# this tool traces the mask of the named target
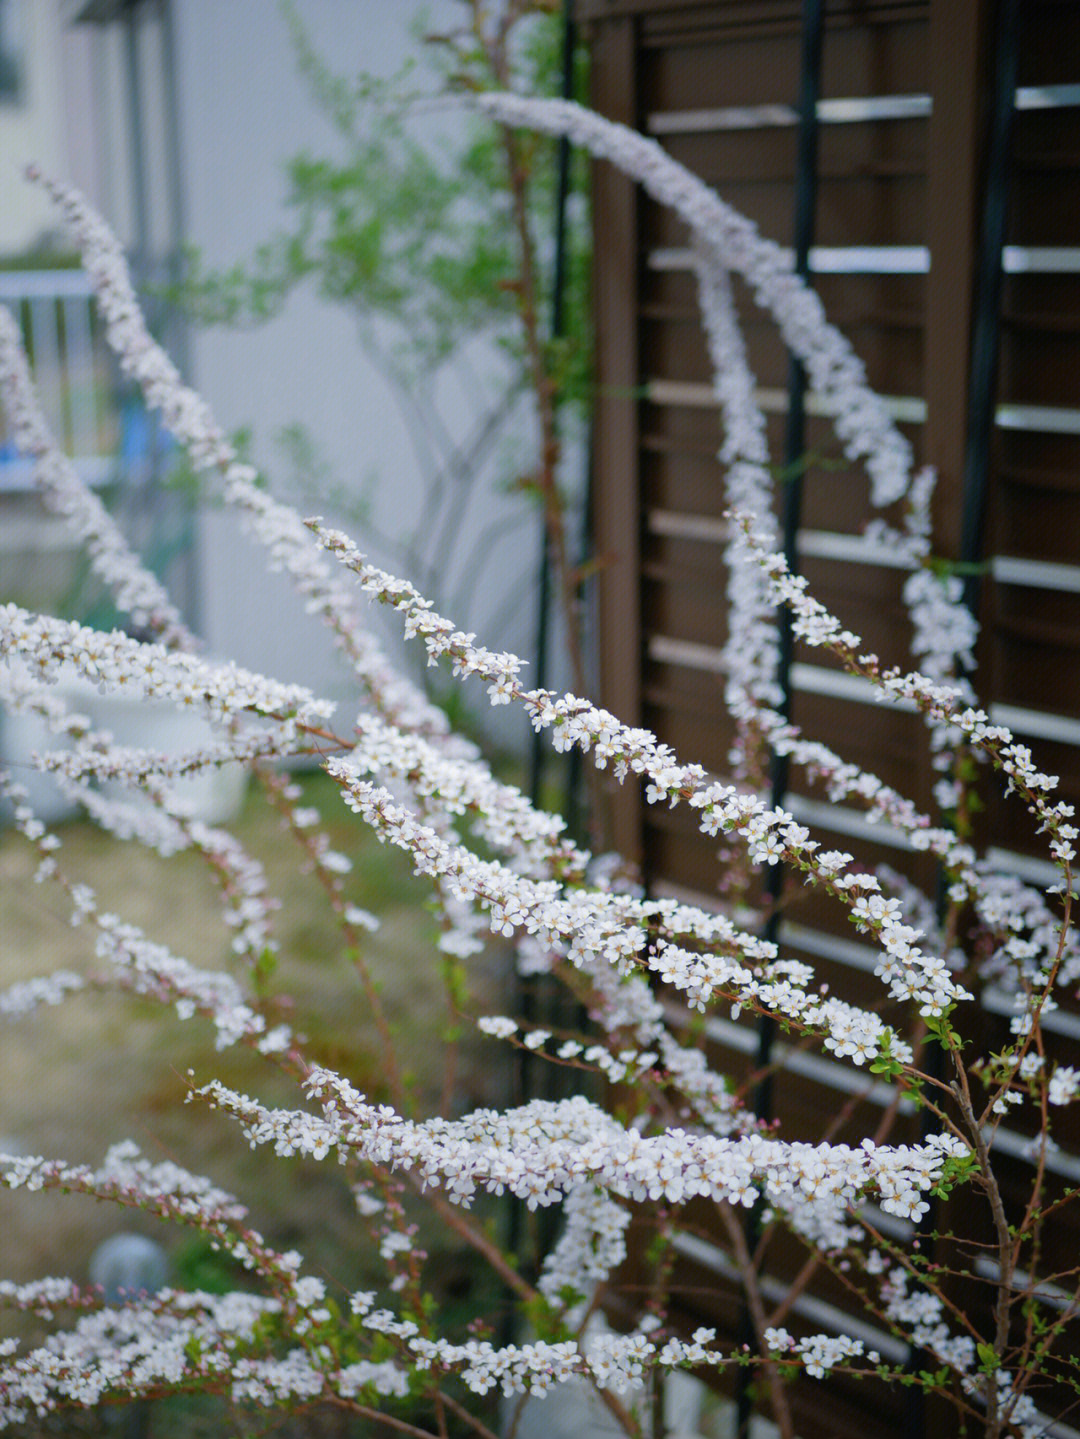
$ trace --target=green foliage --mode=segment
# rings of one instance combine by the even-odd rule
[[[988,1374],[996,1373],[1000,1366],[1000,1360],[993,1346],[986,1343],[977,1343],[976,1349],[980,1363],[981,1371]]]
[[[244,1286],[249,1279],[241,1264],[212,1243],[205,1235],[195,1234],[180,1244],[171,1255],[174,1282],[185,1289],[224,1295]]]
[[[961,1155],[948,1155],[944,1161],[940,1179],[931,1192],[939,1198],[947,1198],[954,1188],[971,1180],[978,1171],[978,1160],[974,1154],[969,1153]]]
[[[42,248],[32,248],[17,253],[0,256],[0,269],[6,271],[33,272],[47,270],[52,271],[78,269],[80,265],[79,253],[64,249]]]
[[[524,1315],[529,1327],[539,1340],[554,1343],[563,1342],[570,1337],[570,1332],[562,1321],[560,1313],[542,1295],[538,1294],[523,1304]],[[560,1301],[567,1303],[578,1303],[583,1297],[567,1285],[566,1292],[560,1295]]]
[[[944,1008],[940,1015],[924,1015],[924,1022],[928,1033],[940,1044],[943,1049],[949,1050],[963,1045],[949,1019],[950,1015],[957,1007],[953,1004]]]
[[[222,270],[209,270],[196,250],[187,251],[184,280],[172,295],[196,321],[207,324],[257,324],[276,315],[295,286],[310,279],[325,300],[348,307],[367,327],[378,321],[380,337],[402,374],[426,373],[451,358],[462,342],[483,333],[520,363],[523,355],[516,315],[515,288],[519,259],[513,230],[506,141],[498,128],[448,105],[444,142],[420,141],[413,116],[417,103],[457,92],[499,88],[490,56],[469,32],[425,38],[423,67],[410,61],[387,79],[364,73],[350,80],[332,71],[313,47],[294,3],[281,6],[291,32],[299,70],[315,103],[337,133],[334,155],[297,154],[289,163],[287,203],[293,222],[243,261]],[[566,335],[551,345],[547,365],[561,395],[582,395],[587,388],[588,243],[579,216],[569,253],[565,295]],[[553,275],[548,237],[553,233],[557,185],[554,143],[530,137],[515,143],[516,158],[527,174],[530,220],[541,273],[541,304],[549,305]],[[516,23],[511,51],[515,83],[532,94],[556,94],[560,85],[562,31],[559,16],[538,10]],[[575,162],[573,189],[585,192],[584,162]]]
[[[200,502],[221,509],[225,507],[225,501],[207,480],[204,472],[196,469],[186,450],[179,446],[170,451],[168,469],[162,480],[163,486],[190,503]],[[227,438],[241,460],[250,463],[253,438],[251,428],[243,425],[231,432]],[[267,489],[265,475],[257,473],[252,481],[258,488]]]
[[[501,128],[459,103],[466,94],[511,86],[534,95],[561,92],[564,29],[556,6],[537,0],[521,5],[504,34],[496,11],[470,0],[455,31],[435,36],[415,24],[419,55],[386,79],[365,72],[348,78],[332,69],[308,37],[300,5],[281,0],[301,78],[332,135],[323,153],[300,152],[287,165],[286,225],[249,255],[222,269],[211,268],[197,251],[188,251],[181,281],[169,295],[198,324],[257,325],[278,315],[296,287],[307,286],[354,321],[359,345],[400,416],[424,498],[410,513],[377,504],[380,477],[354,471],[337,477],[300,426],[288,423],[278,434],[289,499],[363,533],[379,558],[468,623],[474,595],[490,594],[485,566],[509,533],[543,508],[549,530],[562,525],[566,502],[560,487],[556,411],[570,402],[582,413],[591,396],[590,263],[585,156],[571,157],[559,325],[555,324],[556,223],[559,198],[558,146],[554,141]],[[481,356],[467,434],[439,396],[437,379],[451,362],[465,374]],[[475,731],[471,699],[424,667],[417,678],[458,729]],[[486,506],[482,495],[512,492],[520,505]],[[585,50],[575,56],[577,93],[585,93]],[[503,609],[511,624],[521,592],[518,588]]]

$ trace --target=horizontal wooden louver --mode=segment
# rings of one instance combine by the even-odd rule
[[[990,66],[993,7],[947,1],[836,3],[826,5],[812,278],[828,314],[848,335],[921,461],[940,469],[936,513],[944,557],[959,555]],[[1063,798],[1080,804],[1080,236],[1080,6],[1035,0],[1020,6],[1017,89],[1008,162],[1009,224],[1001,259],[998,386],[990,412],[988,511],[982,559],[977,687],[995,722],[1008,724],[1062,780]],[[603,700],[626,720],[646,724],[681,755],[723,775],[732,732],[722,708],[726,570],[718,421],[684,232],[671,216],[602,169],[596,179],[598,332],[597,545],[606,562],[599,597]],[[578,15],[590,23],[597,108],[648,133],[781,244],[792,244],[801,5],[783,2],[690,4],[672,0],[579,0]],[[906,574],[860,538],[871,513],[865,477],[845,462],[816,397],[809,396],[800,564],[815,593],[890,662],[911,663],[901,589]],[[814,652],[798,650],[793,671],[793,718],[804,730],[929,808],[934,778],[921,719],[883,706]],[[702,838],[684,807],[661,811],[628,787],[612,794],[617,844],[639,861],[652,891],[717,904],[717,843]],[[849,1105],[840,1139],[872,1133],[891,1098],[888,1088],[842,1064],[792,1048],[774,1085],[773,1106],[783,1132],[809,1139]],[[794,1400],[801,1437],[955,1432],[947,1412],[912,1410],[903,1392],[836,1382],[823,1390],[799,1380]],[[780,942],[854,1002],[881,999],[873,949],[809,893],[786,906]],[[936,870],[852,805],[834,805],[795,768],[786,804],[822,842],[903,871],[933,895]],[[686,1325],[710,1324],[735,1337],[742,1307],[722,1238],[705,1228],[684,1240],[677,1272]],[[789,357],[738,282],[735,294],[775,458],[782,458]],[[1049,870],[1026,811],[988,786],[983,831],[998,865],[1040,883]],[[758,1044],[754,1021],[712,1016],[705,1033],[711,1059],[740,1081],[753,1073]],[[852,1305],[842,1286],[829,1280],[792,1312],[789,1323],[852,1329]],[[1030,1133],[1002,1127],[995,1140],[1007,1187],[1019,1197],[1030,1174]],[[1050,1053],[1077,1062],[1080,1018],[1065,1001],[1046,1029]],[[992,989],[977,1024],[987,1044],[1008,1042],[1009,997]],[[765,1269],[778,1297],[806,1254],[787,1240],[770,1249]],[[1052,1183],[1080,1180],[1080,1133],[1065,1131]],[[1074,1254],[1080,1241],[1074,1220],[1061,1219],[1046,1241]],[[974,1313],[986,1304],[986,1274],[976,1274],[964,1299]],[[892,1138],[915,1137],[917,1119],[901,1113]],[[1038,1399],[1051,1415],[1069,1401],[1044,1393]]]

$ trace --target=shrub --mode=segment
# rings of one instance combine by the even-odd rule
[[[192,847],[215,869],[244,975],[200,969],[100,906],[91,889],[63,872],[59,838],[47,832],[7,778],[18,830],[40,853],[39,877],[63,887],[110,984],[210,1020],[220,1049],[246,1045],[297,1081],[296,1108],[271,1107],[210,1077],[190,1076],[188,1099],[231,1116],[252,1146],[342,1164],[386,1276],[379,1290],[339,1294],[249,1227],[239,1200],[174,1164],[152,1163],[122,1142],[95,1169],[40,1157],[5,1156],[0,1177],[9,1188],[73,1190],[187,1226],[250,1271],[253,1287],[223,1293],[171,1288],[118,1303],[63,1278],[2,1288],[6,1303],[44,1319],[71,1318],[27,1353],[6,1341],[0,1375],[5,1424],[67,1408],[188,1391],[226,1394],[239,1405],[302,1409],[323,1401],[405,1432],[491,1431],[473,1402],[490,1391],[539,1395],[574,1377],[586,1379],[630,1435],[644,1428],[630,1395],[637,1380],[674,1369],[758,1368],[780,1432],[793,1434],[785,1378],[845,1371],[936,1390],[989,1435],[1042,1433],[1037,1386],[1076,1383],[1064,1341],[1077,1309],[1076,1266],[1041,1249],[1048,1219],[1073,1200],[1047,1167],[1059,1110],[1080,1092],[1080,1069],[1048,1060],[1042,1018],[1080,971],[1071,924],[1074,825],[1027,750],[978,708],[965,678],[974,628],[952,584],[929,566],[929,476],[910,477],[911,456],[852,354],[778,250],[650,142],[570,104],[488,94],[472,102],[497,122],[560,133],[630,173],[689,223],[722,416],[734,563],[726,694],[740,731],[734,784],[721,781],[583,698],[527,688],[515,656],[489,651],[436,612],[411,584],[370,565],[349,539],[273,500],[145,329],[116,241],[77,193],[48,180],[92,275],[112,345],[171,430],[334,634],[361,701],[353,724],[304,689],[202,659],[181,617],[49,441],[11,323],[0,311],[0,380],[16,441],[38,460],[42,489],[88,533],[91,554],[145,640],[0,608],[5,703],[43,715],[73,746],[40,756],[106,828],[131,832],[160,848]],[[444,715],[395,674],[361,624],[358,596],[390,606],[433,663],[484,686],[493,704],[519,704],[560,751],[576,748],[657,803],[689,805],[706,835],[727,835],[752,865],[783,864],[833,900],[878,945],[883,1014],[827,992],[810,969],[729,917],[605,882],[556,817],[539,812],[448,730]],[[875,500],[902,517],[874,533],[907,558],[917,674],[889,669],[807,593],[776,551],[763,427],[729,295],[728,273],[744,275],[832,409],[848,456],[865,459]],[[390,1031],[364,957],[368,917],[347,899],[348,857],[333,850],[276,765],[316,754],[350,808],[430,880],[449,984],[467,1020],[494,1043],[513,1044],[581,1077],[580,1093],[465,1115],[411,1116]],[[338,919],[381,1036],[386,1095],[367,1099],[336,1071],[309,1061],[302,1038],[268,1009],[269,904],[258,867],[229,836],[193,821],[167,790],[171,778],[239,759],[253,769],[290,821]],[[776,712],[774,607],[789,607],[797,635],[927,719],[943,777],[942,802],[961,817],[974,759],[987,761],[1031,812],[1062,877],[1045,896],[988,867],[964,835],[799,733]],[[929,1118],[921,1143],[848,1146],[772,1132],[707,1063],[675,1004],[702,1012],[720,1003],[774,1018],[799,1039],[891,1082]],[[835,798],[852,796],[943,867],[945,900],[938,915],[900,882],[820,847],[792,816],[767,804],[749,783],[769,749],[811,766]],[[766,1303],[743,1221],[756,1206],[806,1244],[817,1271],[838,1274],[871,1316],[926,1356],[924,1369],[889,1362],[855,1336],[790,1332]],[[680,1336],[668,1323],[667,1264],[690,1199],[711,1204],[744,1287],[755,1344],[725,1348],[710,1329]],[[477,1253],[538,1337],[507,1343],[482,1325],[448,1338],[411,1215],[417,1201]],[[108,689],[193,707],[217,726],[214,742],[182,755],[119,747],[68,710],[48,685],[67,667]],[[481,1014],[458,979],[488,930],[517,939],[523,969],[554,974],[590,1011],[590,1032],[550,1034],[514,1016]],[[961,1185],[986,1212],[994,1277],[986,1315],[969,1315],[950,1296],[950,1279],[964,1268],[968,1232],[944,1237],[940,1260],[921,1255],[918,1228],[931,1199]],[[560,1232],[531,1275],[469,1208],[480,1194],[511,1195],[530,1210],[561,1206]],[[592,1322],[617,1287],[632,1209],[652,1228],[655,1283],[624,1334]],[[1028,1202],[1008,1212],[990,1144],[1000,1115],[1020,1104],[1037,1117]],[[1014,1043],[997,1054],[973,1053],[959,1026],[987,974],[1012,987]],[[8,1014],[67,1000],[89,982],[66,972],[6,992]],[[982,937],[977,964],[955,947],[961,913],[974,915]],[[104,796],[92,783],[116,778],[154,803],[142,808]]]

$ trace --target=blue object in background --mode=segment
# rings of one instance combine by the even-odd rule
[[[143,484],[160,473],[163,464],[175,447],[175,442],[167,430],[147,413],[146,409],[136,399],[130,399],[123,404],[120,420],[119,458],[122,478]]]

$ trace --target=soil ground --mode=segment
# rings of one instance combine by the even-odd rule
[[[77,995],[1,1029],[0,1148],[98,1164],[110,1144],[129,1137],[150,1157],[170,1158],[233,1191],[248,1205],[251,1221],[273,1244],[302,1251],[308,1272],[322,1275],[336,1292],[370,1285],[379,1263],[337,1164],[283,1161],[264,1148],[253,1152],[230,1120],[184,1100],[188,1068],[200,1083],[214,1076],[269,1103],[296,1106],[302,1101],[293,1082],[265,1060],[241,1048],[215,1052],[211,1025],[146,1000],[104,991]],[[444,1082],[444,1033],[450,1020],[426,884],[413,876],[405,856],[382,847],[345,808],[325,775],[308,775],[304,802],[320,806],[334,846],[353,858],[347,896],[381,918],[366,952],[410,1078],[418,1116],[435,1112]],[[308,1057],[331,1064],[366,1094],[384,1098],[375,1032],[361,989],[314,877],[302,871],[302,854],[254,787],[232,832],[265,864],[269,891],[282,901],[273,929],[281,951],[271,985],[294,1029],[308,1036]],[[116,842],[85,823],[59,826],[59,861],[70,878],[93,884],[102,906],[140,925],[149,936],[208,969],[237,969],[212,878],[202,859],[187,853],[164,860],[132,843]],[[166,1245],[175,1281],[198,1287],[230,1287],[235,1280],[199,1236],[165,1228],[150,1216],[73,1196],[0,1192],[0,1276],[18,1281],[60,1273],[84,1282],[94,1246],[117,1231],[143,1232]],[[93,928],[69,926],[69,903],[56,884],[34,884],[35,854],[18,834],[0,831],[0,988],[62,967],[94,974]],[[465,1026],[450,1103],[455,1112],[506,1099],[506,1051]],[[432,1282],[449,1306],[476,1306],[476,1264],[436,1233],[422,1236],[431,1256]],[[508,952],[494,946],[471,971],[480,1012],[501,1012],[507,1005]]]

